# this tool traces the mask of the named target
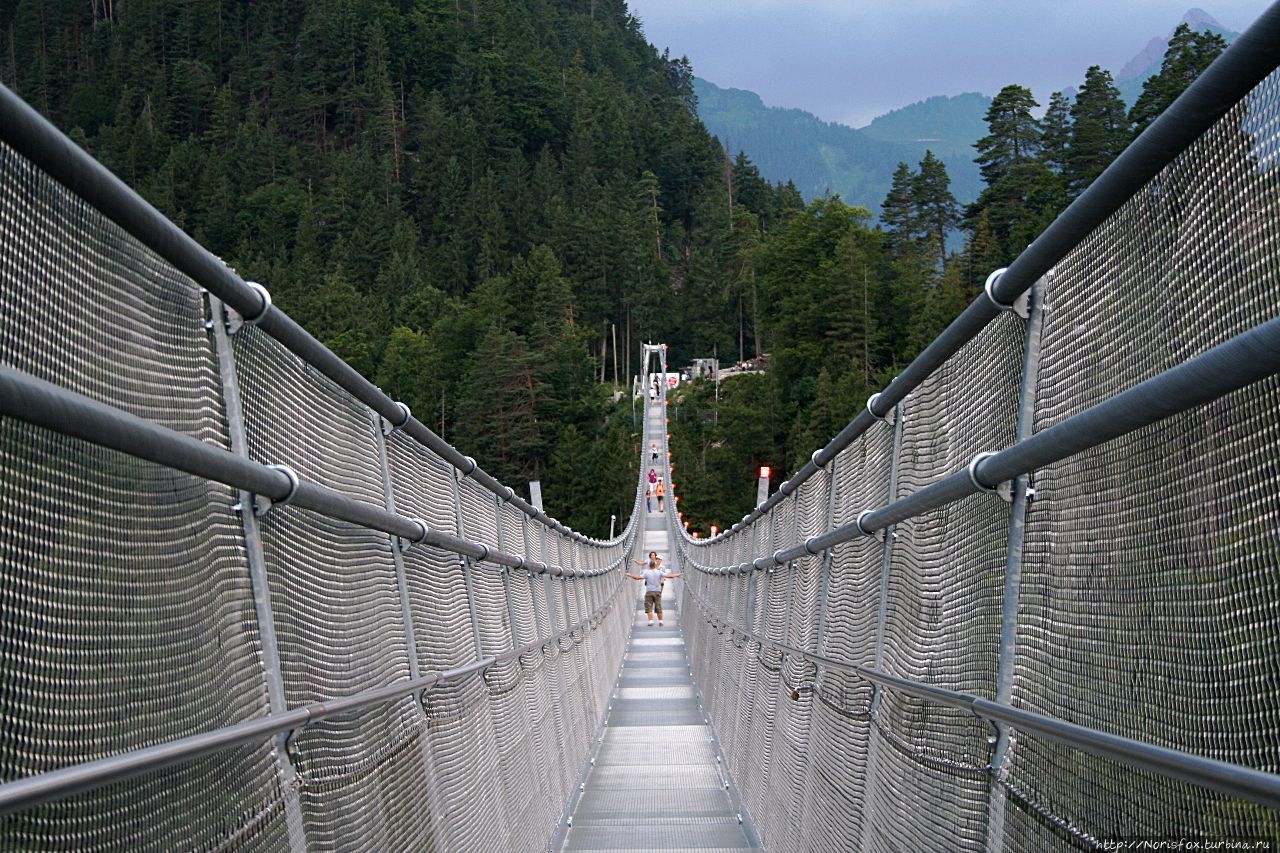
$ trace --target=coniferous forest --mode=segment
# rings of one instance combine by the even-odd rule
[[[991,271],[1008,263],[1224,48],[1220,38],[1179,27],[1157,76],[1129,112],[1107,71],[1090,67],[1075,98],[1055,93],[1041,119],[1030,90],[1012,84],[995,96],[975,156],[987,189],[966,209],[955,203],[941,159],[899,164],[874,228],[870,211],[828,197],[806,206],[794,186],[769,184],[745,155],[724,150],[697,120],[691,63],[656,52],[622,0],[208,0],[0,0],[0,79],[247,279],[265,283],[278,305],[452,443],[513,487],[540,478],[549,512],[590,536],[608,533],[609,515],[629,512],[639,448],[628,390],[642,340],[667,342],[674,366],[717,353],[723,362],[766,357],[767,370],[721,383],[692,383],[672,401],[672,425],[681,507],[697,527],[739,519],[753,503],[755,467],[770,464],[778,482],[831,436],[975,296]]]

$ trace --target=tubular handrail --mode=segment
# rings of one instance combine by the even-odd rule
[[[331,489],[301,480],[291,471],[243,458],[229,451],[11,368],[0,364],[0,413],[59,433],[265,497],[276,504],[289,504],[390,534],[415,543],[427,543],[461,555],[514,568],[567,577],[587,577],[602,574],[611,568],[575,569],[534,561],[427,527],[421,520],[402,516],[349,497]],[[621,540],[625,542],[631,534],[631,524]]]
[[[962,710],[993,723],[1001,723],[1092,754],[1253,801],[1274,808],[1280,808],[1280,776],[1255,769],[1117,735],[964,693],[885,673],[872,668],[837,660],[775,641],[717,619],[687,583],[685,591],[699,608],[709,624],[785,654],[803,658],[815,664],[854,674],[879,687],[893,688],[927,701]]]
[[[392,424],[402,430],[495,495],[512,504],[534,520],[561,534],[595,545],[610,545],[624,542],[622,533],[608,542],[592,539],[570,528],[530,504],[412,416],[407,407],[397,403],[278,308],[261,285],[251,285],[181,229],[6,87],[0,84],[0,139],[199,285]]]
[[[853,521],[745,564],[712,568],[690,561],[704,572],[719,574],[740,573],[780,565],[888,527],[982,491],[992,491],[997,485],[1216,399],[1280,372],[1280,317],[1246,331],[1188,361],[1167,370],[1002,451],[977,456],[969,465],[878,509],[866,511]]]
[[[592,624],[596,624],[611,610],[626,587],[621,585],[592,615],[548,638],[493,656],[488,656],[448,670],[425,673],[418,677],[340,697],[329,699],[191,736],[34,775],[0,785],[0,815],[97,788],[244,744],[259,743],[275,735],[298,730],[309,724],[337,714],[387,702],[424,691],[445,682],[483,674],[489,667],[547,647]]]
[[[1013,262],[994,279],[988,292],[979,296],[885,388],[868,401],[868,405],[769,498],[731,528],[698,544],[722,540],[754,522],[791,494],[892,409],[1014,302],[1089,234],[1099,226],[1280,65],[1280,2],[1274,3],[1088,186]]]

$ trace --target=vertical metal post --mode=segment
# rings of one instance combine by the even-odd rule
[[[561,575],[562,587],[562,592],[564,600],[564,629],[566,630],[573,624],[571,622],[573,611],[570,604],[570,595],[569,588],[570,582],[569,578]],[[569,559],[568,558],[569,565],[564,568],[575,568],[574,564],[572,544],[570,540]],[[567,535],[561,534],[562,537],[567,540]]]
[[[759,585],[760,591],[760,598],[758,610],[760,625],[758,633],[769,638],[770,595],[772,586],[772,577],[776,568],[771,566],[765,570],[764,577]],[[769,512],[768,527],[768,546],[770,554],[775,551],[775,521],[777,512],[776,507]]]
[[[1013,486],[1001,620],[1001,634],[997,676],[996,701],[1002,703],[1010,702],[1014,673],[1018,609],[1026,515],[1032,492],[1029,475],[1021,475],[1014,480]],[[1044,291],[1052,280],[1053,270],[1036,282],[1029,293],[1023,368],[1015,433],[1015,444],[1024,441],[1033,434],[1040,355]],[[1001,782],[1010,741],[1009,727],[997,722],[997,742],[993,752],[988,800],[987,849],[993,852],[1001,848],[1004,820],[1005,795]]]
[[[534,573],[530,571],[527,575],[530,597],[530,605],[534,620],[535,638],[539,640],[543,639],[541,624],[538,614],[536,604],[537,585],[534,577]],[[532,561],[533,549],[530,544],[529,529],[530,518],[522,512],[522,534],[524,542],[524,553],[526,557],[526,562]]]
[[[554,601],[554,597],[551,589],[552,575],[544,575],[543,587],[548,609],[549,631],[548,636],[554,636],[559,630]],[[540,554],[544,563],[551,564],[547,551],[547,539],[548,529],[544,524],[538,524],[538,531],[540,546]]]
[[[733,583],[733,577],[734,576],[730,575],[720,581],[726,589],[723,600],[727,602],[724,606],[724,620],[729,624],[733,625],[733,613],[738,612],[733,604],[733,588],[737,584]],[[737,602],[737,606],[741,607],[743,602]]]
[[[420,668],[413,625],[403,557],[399,537],[390,534],[389,539],[395,570],[403,625],[405,632],[411,678],[420,677]],[[379,458],[379,463],[383,481],[385,504],[388,511],[394,513],[396,509],[385,438],[390,425],[377,413],[370,411]]]
[[[886,528],[883,532],[883,544],[877,612],[875,642],[875,668],[883,671],[885,639],[887,630],[887,611],[893,542],[896,537],[896,525]],[[898,452],[900,447],[903,424],[902,408],[900,404],[895,406],[891,412],[893,434],[890,451],[888,490],[887,499],[891,502],[895,499],[897,482]],[[873,686],[873,697],[870,710],[874,715],[879,709],[883,696],[883,688],[877,684]]]
[[[476,597],[473,583],[471,558],[463,555],[460,560],[468,602],[476,659],[484,658],[484,653],[476,607]],[[460,475],[457,469],[453,469],[451,478],[455,515],[456,532],[459,537],[466,538],[466,527],[463,517],[460,490]]]
[[[833,548],[824,548],[820,581],[820,595],[818,611],[815,650],[816,654],[823,654],[824,639],[828,600],[830,574],[833,557]],[[832,529],[834,522],[834,514],[836,499],[836,483],[835,479],[839,456],[832,458],[827,474],[828,503],[823,532]]]
[[[402,618],[405,633],[410,677],[416,679],[422,675],[412,618],[412,609],[407,587],[407,580],[401,540],[398,536],[389,535],[389,545],[392,553]],[[389,512],[396,512],[393,483],[390,469],[385,437],[393,428],[379,415],[371,410],[370,415],[378,451],[379,463],[383,480],[385,504]],[[422,728],[422,735],[419,741],[419,747],[423,762],[424,776],[429,785],[437,777],[429,734],[430,726],[422,700],[423,690],[413,692],[413,712]]]
[[[245,539],[246,554],[262,653],[270,713],[277,714],[287,710],[279,651],[272,609],[269,582],[258,521],[254,511],[254,495],[241,489],[238,498]],[[224,406],[232,452],[248,459],[247,439],[234,355],[228,337],[227,310],[221,301],[209,293],[208,298],[213,336],[220,369]],[[297,790],[297,774],[287,748],[289,733],[280,733],[275,739],[290,850],[299,853],[307,849],[303,820]]]
[[[511,648],[513,649],[520,645],[519,640],[519,634],[512,603],[510,584],[510,568],[504,565],[501,569],[501,577],[511,640]],[[507,545],[502,523],[502,510],[503,500],[495,495],[495,528],[497,532],[497,546],[500,551],[507,551]]]

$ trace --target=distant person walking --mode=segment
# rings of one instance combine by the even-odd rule
[[[655,442],[651,442],[650,450],[651,458],[651,462],[656,463],[658,458],[658,449]]]
[[[658,505],[658,512],[664,512],[664,498],[666,490],[665,484],[660,476],[659,476],[655,489]]]
[[[646,508],[647,512],[651,513],[653,512],[652,503],[652,488],[646,488],[645,495],[646,504]]]
[[[626,574],[631,579],[643,581],[645,585],[644,607],[648,620],[648,626],[654,625],[653,617],[656,610],[659,627],[663,625],[662,593],[665,580],[680,577],[683,573],[664,573],[661,569],[661,558],[651,550],[648,562],[642,561],[633,561],[636,565],[647,566],[640,575]]]
[[[648,480],[651,486],[657,483],[658,477],[655,471],[652,467],[648,474]]]

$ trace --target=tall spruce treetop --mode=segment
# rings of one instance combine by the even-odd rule
[[[927,150],[925,156],[920,162],[920,171],[913,179],[911,189],[912,200],[920,222],[920,228],[930,246],[932,258],[936,260],[939,268],[946,262],[946,233],[959,223],[959,207],[950,189],[950,179],[944,163]]]
[[[1045,114],[1041,122],[1042,130],[1040,159],[1056,174],[1063,175],[1067,170],[1067,159],[1071,136],[1071,103],[1065,92],[1053,92],[1050,97]]]
[[[915,176],[907,162],[900,162],[892,177],[891,187],[882,205],[881,212],[881,221],[886,231],[890,233],[892,243],[896,246],[908,242],[915,236],[916,230],[915,213],[913,205],[913,185]]]
[[[972,228],[985,215],[1004,262],[1011,260],[1029,243],[1044,225],[1044,220],[1053,207],[1059,181],[1041,159],[1042,129],[1030,112],[1038,105],[1026,87],[1012,85],[1004,88],[993,101],[986,117],[991,133],[974,144],[980,153],[976,160],[988,185],[965,213],[966,227]]]
[[[978,152],[977,162],[984,180],[991,186],[1016,166],[1035,156],[1040,149],[1042,130],[1031,111],[1039,105],[1028,88],[1017,85],[1010,85],[1003,88],[993,100],[985,116],[990,133],[974,144]]]
[[[1212,62],[1227,46],[1221,35],[1193,30],[1186,22],[1179,24],[1170,40],[1164,56],[1160,72],[1144,82],[1143,90],[1129,114],[1129,119],[1135,126],[1135,133],[1139,133],[1155,120]]]
[[[1071,110],[1072,123],[1070,148],[1067,154],[1069,188],[1076,193],[1083,191],[1126,147],[1131,137],[1130,124],[1119,91],[1114,84],[1111,73],[1095,65],[1087,70],[1084,83],[1077,95]]]

